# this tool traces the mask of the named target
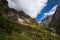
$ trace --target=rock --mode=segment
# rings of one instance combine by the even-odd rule
[[[52,15],[52,19],[49,25],[51,27],[55,29],[58,34],[60,34],[60,5],[59,5],[56,10],[53,16]]]
[[[43,20],[42,18],[42,23],[46,26],[48,27],[49,23],[51,22],[52,18],[53,15],[50,15],[46,16]]]
[[[54,14],[52,16],[50,15],[43,19],[42,23],[50,28],[53,28],[54,30],[51,31],[54,31],[56,33],[60,34],[60,5],[57,8]],[[55,30],[55,31],[54,30]]]
[[[3,8],[0,8],[1,9],[1,13],[2,11],[3,13],[7,18],[8,20],[13,21],[19,21],[21,23],[25,23],[23,22],[28,23],[39,25],[38,24],[38,22],[33,18],[32,18],[23,11],[18,11],[12,8],[9,8],[8,5],[8,1],[6,0],[0,0],[0,6]],[[23,20],[25,21],[20,21]],[[2,7],[1,5],[2,3]]]

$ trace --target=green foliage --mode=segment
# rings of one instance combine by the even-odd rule
[[[40,25],[31,24],[27,23],[23,25],[19,24],[19,22],[15,20],[13,21],[9,20],[7,16],[4,14],[6,14],[5,10],[6,12],[7,6],[3,5],[3,3],[1,4],[0,2],[0,40],[60,40],[60,36],[58,35],[52,35],[50,34],[52,33],[47,30],[43,28],[42,29],[42,25],[38,26]]]
[[[34,27],[30,27],[33,25],[31,24],[27,25],[23,25],[12,22],[6,19],[5,17],[1,16],[0,17],[0,40],[60,40],[60,36],[56,35],[55,36],[50,34],[52,33],[44,29],[40,26]]]

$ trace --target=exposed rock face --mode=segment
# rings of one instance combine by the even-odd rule
[[[54,15],[49,15],[43,19],[42,22],[45,26],[48,26],[52,19],[52,16]]]
[[[43,21],[43,25],[44,24],[50,28],[53,28],[51,30],[55,31],[56,33],[60,34],[60,5],[59,5],[56,10],[54,14],[52,16],[50,15],[43,19],[42,23]]]
[[[21,21],[22,20],[28,23],[37,24],[38,26],[38,23],[35,19],[30,17],[30,16],[26,14],[22,11],[21,10],[18,14],[17,12],[18,19],[19,17]]]
[[[60,34],[60,4],[57,8],[55,13],[52,17],[52,19],[49,25],[51,27],[55,29],[58,34]]]
[[[25,14],[26,13],[22,11],[18,11],[8,7],[8,2],[5,0],[0,0],[0,6],[4,8],[1,9],[0,7],[1,11],[2,10],[1,12],[4,12],[4,14],[8,19],[9,20],[14,21],[18,20],[20,23],[24,23],[25,21],[25,23],[38,24],[38,23],[35,19],[30,17],[29,15]],[[2,5],[3,6],[1,6],[1,5]]]

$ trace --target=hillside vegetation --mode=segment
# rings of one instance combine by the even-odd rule
[[[51,35],[51,32],[50,32],[45,29],[41,27],[43,26],[39,26],[35,25],[37,27],[29,26],[33,24],[25,25],[21,25],[17,23],[10,21],[7,19],[2,15],[0,17],[0,40],[60,40],[60,36],[56,35]]]
[[[60,36],[56,34],[55,35],[52,35],[53,33],[45,29],[45,28],[43,28],[43,25],[41,24],[40,25],[34,24],[34,23],[27,23],[27,22],[23,24],[20,24],[19,21],[17,20],[17,18],[15,18],[15,15],[13,20],[8,18],[6,14],[8,12],[9,7],[7,7],[7,3],[6,3],[6,0],[3,1],[1,0],[2,2],[0,2],[0,40],[60,40]],[[6,3],[6,6],[5,3]],[[12,16],[13,14],[12,15],[10,14]],[[12,17],[11,17],[12,18]],[[16,20],[15,20],[16,19]],[[35,23],[36,23],[36,22]]]

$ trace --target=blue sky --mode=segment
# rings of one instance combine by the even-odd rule
[[[50,10],[54,7],[59,4],[60,0],[48,0],[45,7],[41,10],[37,17],[36,16],[37,21],[41,21],[41,19],[44,15],[44,13],[49,13]]]

